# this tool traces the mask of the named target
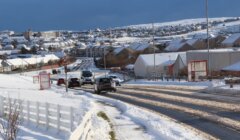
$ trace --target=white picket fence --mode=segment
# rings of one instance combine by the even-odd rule
[[[76,108],[59,105],[49,103],[45,102],[45,103],[29,101],[22,100],[9,98],[4,97],[0,96],[0,117],[3,116],[8,113],[10,101],[12,102],[16,102],[20,104],[20,112],[21,116],[20,117],[26,122],[30,123],[30,122],[35,124],[38,126],[44,126],[46,129],[53,128],[57,129],[58,132],[62,131],[67,132],[72,132],[79,124],[79,119],[78,117],[74,115]]]

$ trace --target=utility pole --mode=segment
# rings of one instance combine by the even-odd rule
[[[66,93],[68,93],[68,82],[67,69],[67,63],[64,67],[65,73],[65,83]]]
[[[208,56],[208,78],[209,76],[211,81],[211,72],[210,57],[210,52],[209,48],[210,50],[209,41],[209,25],[208,10],[208,0],[206,0],[206,10],[205,8],[206,12],[206,16],[207,28],[207,42]]]
[[[155,49],[155,39],[154,35],[155,35],[154,23],[152,23],[152,42],[154,54],[154,80],[156,80],[156,59],[155,56],[156,58],[155,54],[156,56],[155,52],[156,54]]]
[[[105,74],[105,78],[107,75],[106,68],[106,64],[105,51],[105,47],[107,46],[104,46],[104,51],[103,56],[104,54],[103,58],[104,56],[104,64]]]

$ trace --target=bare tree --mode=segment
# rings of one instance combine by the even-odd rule
[[[5,140],[15,140],[17,136],[19,129],[20,123],[22,122],[20,117],[21,109],[21,103],[20,101],[15,99],[11,99],[9,98],[7,102],[8,105],[6,109],[7,110],[3,117],[3,118],[0,119],[0,136]]]

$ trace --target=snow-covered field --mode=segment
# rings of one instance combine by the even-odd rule
[[[157,139],[155,140],[164,139],[205,139],[205,137],[189,128],[184,126],[165,116],[155,114],[137,107],[127,104],[123,102],[88,93],[82,91],[70,90],[67,95],[63,87],[58,87],[53,84],[51,89],[47,90],[39,90],[39,84],[33,84],[31,74],[22,75],[16,74],[14,75],[0,75],[0,87],[1,89],[0,96],[41,102],[45,102],[78,108],[74,113],[79,117],[79,126],[74,126],[75,130],[73,130],[72,134],[81,130],[81,125],[86,126],[89,131],[81,133],[90,139],[95,139],[103,140],[110,139],[108,134],[111,129],[107,122],[97,116],[98,111],[104,111],[109,117],[113,126],[117,139],[124,139],[128,140],[135,139]],[[42,128],[33,123],[29,123],[25,122],[20,128],[18,139],[30,140],[31,139],[50,140],[69,139],[72,133],[58,133],[54,128],[48,129]],[[84,128],[83,131],[87,131]]]

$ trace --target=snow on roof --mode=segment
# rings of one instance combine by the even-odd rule
[[[19,44],[18,46],[17,44],[17,49],[26,48],[28,47],[24,44]]]
[[[46,55],[45,55],[44,59],[44,63],[48,63],[50,60],[53,61],[59,60],[59,59],[56,55],[52,54],[48,54]]]
[[[140,38],[134,37],[120,37],[122,38],[117,38],[113,39],[117,42],[122,43],[131,43],[135,42],[146,41],[147,39]]]
[[[4,49],[10,50],[14,49],[14,46],[12,45],[7,45],[3,47],[5,48]]]
[[[54,47],[59,47],[60,45],[60,43],[58,42],[47,42],[49,43],[44,43],[43,46],[46,47],[51,47],[49,46]]]
[[[10,65],[17,66],[25,66],[29,64],[25,61],[23,60],[25,59],[16,58],[14,59],[7,59],[6,62],[7,63]]]
[[[186,43],[192,46],[193,45],[199,40],[197,39],[190,39],[186,41]]]
[[[9,38],[6,38],[1,42],[5,43],[9,43],[13,41],[13,40]]]
[[[185,44],[187,43],[183,40],[181,39],[174,39],[176,40],[172,40],[169,45],[164,49],[167,51],[177,51]]]
[[[115,49],[114,50],[114,54],[116,54],[116,55],[120,53],[125,47],[120,47]]]
[[[52,54],[49,54],[44,56],[38,55],[36,55],[30,58],[24,58],[23,60],[28,64],[32,65],[40,63],[44,62],[42,63],[48,63],[50,60],[55,61],[55,60],[59,60],[59,59],[56,55]]]
[[[240,48],[228,48],[224,49],[210,49],[209,52],[211,53],[215,53],[230,52],[240,52]],[[186,53],[206,53],[209,51],[207,50],[191,50]]]
[[[17,50],[1,50],[0,53],[0,55],[4,55],[5,54],[10,55],[11,54],[15,54],[21,51]]]
[[[158,65],[164,65],[165,63],[167,64],[173,61],[175,62],[180,53],[181,54],[186,55],[186,52],[176,52],[174,53],[161,53],[155,54],[155,61],[156,59],[155,64]],[[145,55],[140,55],[139,57],[144,61],[146,65],[153,66],[154,64],[154,54],[149,54]]]
[[[128,64],[130,65],[125,66],[125,68],[130,70],[134,69],[134,65],[132,64]]]
[[[240,61],[236,63],[226,67],[221,70],[230,71],[236,71],[240,72]]]
[[[35,57],[28,58],[24,58],[24,62],[25,60],[28,64],[32,65],[37,64],[42,62],[42,57],[40,56],[33,56]]]
[[[87,45],[86,44],[81,42],[77,42],[77,47],[82,49],[86,49],[87,47]]]
[[[134,44],[129,44],[131,45],[127,48],[129,48],[136,51],[142,51],[149,47],[149,44],[147,43],[132,43]]]
[[[61,58],[65,57],[66,54],[63,52],[61,51],[57,51],[59,52],[54,52],[54,56],[55,55],[59,58]]]
[[[222,42],[222,44],[233,44],[236,40],[240,38],[240,33],[235,33],[237,34],[233,34]]]
[[[110,39],[106,37],[98,37],[94,40],[101,42],[102,41],[109,41]]]

